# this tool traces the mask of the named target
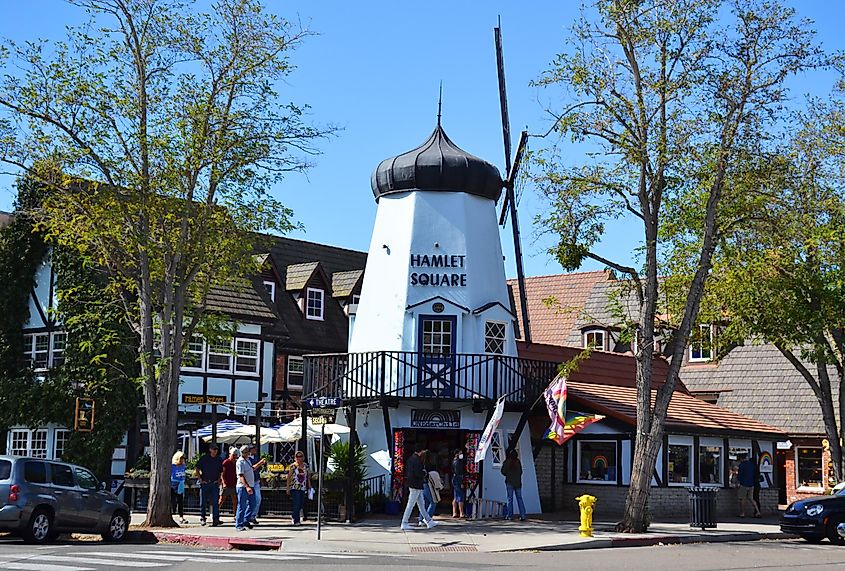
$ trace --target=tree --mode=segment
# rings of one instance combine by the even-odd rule
[[[726,343],[763,342],[772,343],[806,381],[818,401],[837,482],[845,479],[842,444],[845,432],[840,420],[845,418],[845,273],[841,264],[845,257],[845,153],[845,109],[840,101],[826,105],[814,100],[810,110],[794,122],[799,126],[779,156],[770,158],[769,164],[776,165],[764,181],[767,189],[776,189],[769,200],[758,205],[749,221],[728,238],[718,253],[708,294],[727,318],[722,335]]]
[[[76,251],[86,264],[107,270],[107,291],[119,299],[127,322],[136,336],[141,380],[152,451],[150,497],[146,526],[173,526],[170,510],[170,456],[175,448],[180,369],[187,342],[208,317],[205,300],[212,286],[239,280],[256,269],[252,260],[253,232],[291,228],[291,213],[267,192],[288,171],[306,169],[315,140],[331,132],[305,123],[306,108],[282,102],[276,88],[293,67],[288,56],[308,33],[267,12],[258,0],[216,0],[207,14],[199,12],[195,3],[176,0],[70,0],[90,14],[90,24],[70,30],[67,41],[6,46],[7,75],[0,85],[0,108],[7,113],[0,126],[0,158],[51,185],[51,192],[38,216],[50,240]],[[52,169],[38,168],[48,160]]]
[[[666,416],[692,326],[696,323],[702,295],[716,248],[726,228],[717,223],[721,211],[733,203],[742,204],[729,182],[741,162],[760,153],[786,95],[784,80],[818,61],[820,54],[813,46],[810,25],[797,20],[793,11],[774,2],[736,0],[728,14],[719,0],[596,0],[594,21],[584,17],[575,25],[569,51],[559,54],[537,84],[565,88],[568,107],[548,110],[556,118],[550,132],[566,135],[586,149],[587,159],[568,166],[554,147],[537,157],[533,179],[550,203],[550,210],[537,220],[558,241],[551,251],[565,269],[576,270],[585,259],[593,259],[615,270],[629,284],[637,301],[637,420],[631,482],[620,530],[643,532],[652,475],[663,438]],[[688,216],[699,217],[701,231],[688,240],[695,244],[693,269],[683,289],[683,305],[670,315],[669,335],[661,335],[655,319],[670,310],[660,304],[661,261],[671,245],[664,233],[668,206],[681,200],[691,207]],[[637,221],[643,228],[640,269],[605,258],[594,251],[608,224],[627,216]],[[661,336],[671,360],[667,381],[652,394],[652,364]]]

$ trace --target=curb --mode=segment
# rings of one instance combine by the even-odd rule
[[[629,547],[637,547],[661,545],[703,543],[744,542],[767,540],[777,540],[796,539],[796,535],[780,532],[736,532],[717,535],[665,535],[601,538],[591,538],[582,542],[513,549],[498,550],[498,552],[537,551],[561,551]]]
[[[205,547],[223,550],[239,549],[244,550],[280,550],[284,540],[279,539],[235,538],[157,531],[133,531],[127,537],[127,541],[142,543],[170,543]]]

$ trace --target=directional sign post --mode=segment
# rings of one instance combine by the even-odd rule
[[[319,422],[321,429],[318,481],[317,504],[317,540],[321,540],[322,505],[323,501],[322,494],[323,482],[324,448],[325,424],[335,421],[336,409],[342,405],[342,399],[339,397],[313,397],[305,400],[310,410],[310,415],[313,419],[315,424]]]

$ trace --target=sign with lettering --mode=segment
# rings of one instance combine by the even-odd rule
[[[267,471],[275,473],[287,472],[287,466],[283,463],[271,463],[266,466]]]
[[[461,422],[461,414],[459,410],[426,410],[412,409],[410,426],[416,428],[459,429]]]
[[[95,410],[95,403],[94,399],[77,397],[75,405],[74,430],[81,432],[91,432],[94,426]]]
[[[410,265],[412,269],[409,277],[411,286],[458,287],[467,287],[467,274],[463,272],[466,262],[466,255],[441,254],[421,254],[411,253],[410,258]],[[413,270],[418,267],[423,271]]]
[[[182,403],[185,404],[197,405],[210,404],[221,404],[226,402],[226,397],[222,395],[208,395],[184,393],[182,395]]]
[[[337,408],[342,406],[342,399],[339,397],[330,397],[325,396],[321,397],[312,397],[305,400],[309,408]]]

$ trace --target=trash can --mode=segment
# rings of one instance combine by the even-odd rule
[[[688,487],[690,502],[690,528],[713,529],[717,528],[716,517],[716,499],[719,488],[713,487]]]

